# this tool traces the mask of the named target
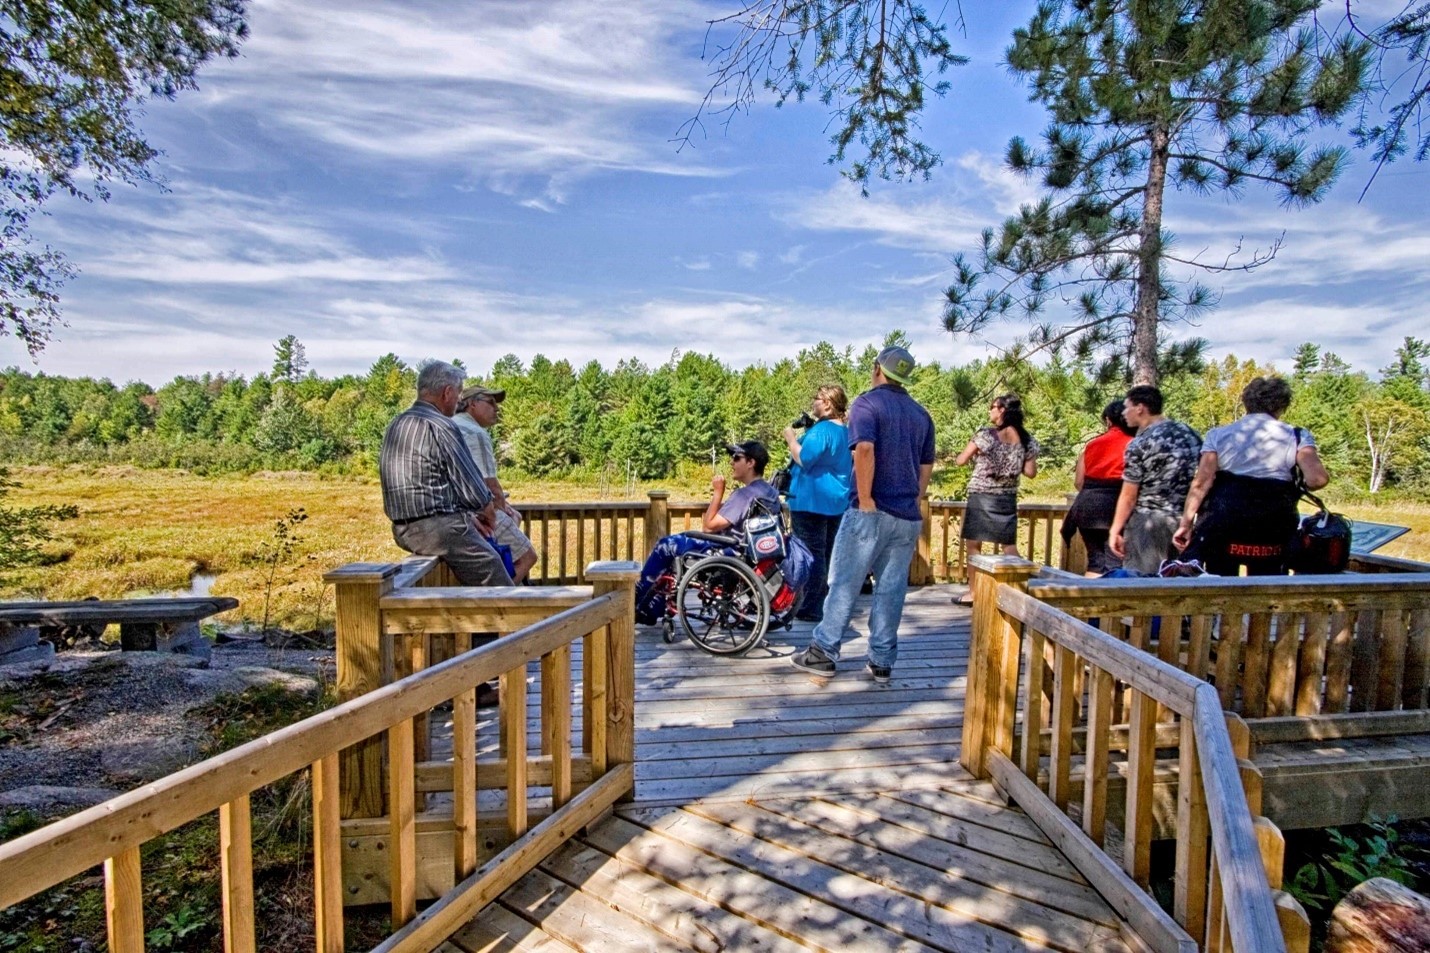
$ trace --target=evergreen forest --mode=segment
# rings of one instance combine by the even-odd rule
[[[414,398],[416,367],[390,353],[375,360],[365,374],[322,377],[308,370],[302,344],[290,336],[277,343],[273,370],[247,378],[230,372],[180,376],[156,388],[144,382],[55,376],[11,367],[0,373],[0,452],[12,464],[119,463],[208,474],[285,470],[373,474],[385,426]],[[508,392],[496,434],[503,465],[527,477],[615,482],[690,477],[710,466],[712,449],[732,440],[764,439],[777,465],[785,455],[780,435],[824,382],[840,382],[852,397],[867,387],[876,345],[839,347],[823,342],[787,357],[734,369],[712,355],[676,352],[660,367],[625,359],[609,369],[592,360],[580,367],[538,354],[526,361],[510,353],[473,378]],[[1336,495],[1376,494],[1389,489],[1409,497],[1430,497],[1430,342],[1406,337],[1376,374],[1352,369],[1338,356],[1307,342],[1289,368],[1231,356],[1216,361],[1184,353],[1162,379],[1168,414],[1204,431],[1239,415],[1238,395],[1248,379],[1277,372],[1290,379],[1297,397],[1285,419],[1313,431],[1335,479]],[[1024,397],[1030,429],[1044,447],[1044,470],[1070,469],[1081,444],[1100,430],[1099,411],[1126,387],[1125,381],[1100,379],[1099,368],[1056,354],[1037,366],[1007,356],[958,366],[921,363],[911,391],[935,416],[940,460],[950,460],[985,419],[989,398],[1011,390]],[[943,466],[935,490],[941,496],[960,495],[966,474]],[[897,330],[881,343],[907,343]]]

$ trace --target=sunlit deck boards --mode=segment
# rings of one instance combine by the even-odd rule
[[[712,658],[683,642],[665,646],[656,630],[641,630],[637,653],[637,802],[565,846],[452,939],[450,950],[887,950],[920,951],[1125,950],[1116,917],[1022,813],[999,802],[990,785],[972,780],[957,764],[969,635],[967,611],[948,604],[954,588],[933,587],[912,591],[901,630],[900,659],[890,686],[875,686],[864,670],[865,639],[847,644],[838,676],[826,684],[791,668],[787,656],[807,641],[808,625],[772,635],[770,649],[742,660]]]
[[[637,652],[637,802],[681,804],[700,798],[735,798],[849,790],[884,790],[925,787],[968,777],[956,764],[969,640],[967,611],[951,607],[947,588],[913,590],[901,630],[899,661],[889,686],[875,686],[864,669],[866,641],[863,636],[846,645],[837,676],[826,683],[792,668],[787,657],[808,642],[809,624],[770,634],[770,645],[742,659],[715,658],[682,641],[666,646],[652,630],[642,630]],[[863,618],[856,617],[857,630],[863,632]]]
[[[701,802],[685,807],[630,807],[566,846],[451,940],[461,950],[700,950],[1125,951],[1114,915],[1022,814],[996,803],[987,785],[969,783],[954,790],[759,800]]]

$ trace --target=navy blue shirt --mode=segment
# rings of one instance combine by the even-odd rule
[[[935,447],[933,422],[928,412],[901,387],[885,383],[857,397],[851,406],[848,419],[849,445],[852,451],[859,443],[873,443],[875,464],[872,494],[876,509],[899,518],[914,521],[921,520],[919,474],[921,466],[933,464]],[[851,483],[850,506],[858,507],[857,477]]]

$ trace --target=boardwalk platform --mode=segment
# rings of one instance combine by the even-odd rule
[[[877,687],[864,670],[864,638],[849,643],[837,677],[826,683],[793,670],[787,656],[807,641],[808,626],[773,634],[769,647],[744,659],[713,659],[686,643],[663,644],[657,630],[641,630],[637,650],[636,800],[555,853],[453,937],[445,950],[775,950],[1110,951],[1127,949],[1117,916],[1020,810],[1003,804],[989,784],[973,780],[957,763],[969,636],[969,611],[949,604],[955,588],[939,586],[910,591],[893,682]]]

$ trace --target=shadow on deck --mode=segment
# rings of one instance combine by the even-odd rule
[[[655,629],[640,630],[637,646],[636,799],[559,850],[455,935],[445,949],[476,950],[1072,950],[1125,950],[1118,917],[1031,821],[957,764],[970,636],[968,610],[950,605],[951,587],[930,587],[910,592],[893,682],[876,687],[864,671],[864,637],[849,642],[837,676],[826,684],[792,669],[787,657],[807,640],[808,625],[772,635],[769,646],[743,659],[711,658],[685,642],[666,646]]]

